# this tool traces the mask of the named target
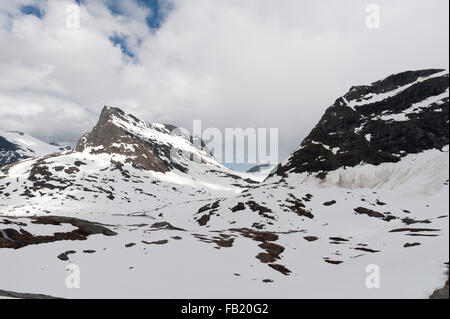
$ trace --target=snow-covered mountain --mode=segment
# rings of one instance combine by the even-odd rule
[[[116,108],[104,107],[97,124],[92,131],[81,137],[74,151],[67,151],[35,158],[4,167],[0,174],[0,193],[3,197],[0,206],[0,213],[17,215],[22,213],[33,214],[48,212],[55,214],[64,214],[70,206],[73,211],[90,209],[95,212],[102,211],[107,207],[111,210],[130,213],[145,212],[170,203],[187,201],[196,198],[212,198],[236,193],[258,182],[247,178],[243,178],[220,164],[198,144],[193,142],[191,137],[172,132],[176,127],[160,124],[150,124],[124,112]]]
[[[62,151],[64,147],[54,144],[55,145],[48,144],[22,132],[10,131],[0,131],[0,167],[28,158],[50,154]]]
[[[320,177],[324,177],[327,172],[343,167],[351,167],[364,163],[377,165],[381,163],[395,163],[408,154],[415,154],[432,149],[441,149],[449,143],[448,117],[449,91],[449,73],[445,70],[428,69],[430,70],[410,71],[393,75],[369,85],[352,87],[345,95],[337,99],[333,105],[327,109],[324,115],[308,136],[304,139],[299,148],[286,162],[279,166],[275,174],[282,175],[287,172],[314,172]]]
[[[85,134],[80,140],[75,148],[76,152],[87,152],[91,154],[113,154],[125,156],[125,163],[131,163],[134,167],[164,173],[175,169],[188,174],[190,164],[197,162],[204,164],[209,164],[221,168],[214,159],[212,155],[202,150],[202,144],[197,145],[191,136],[182,135],[182,131],[178,133],[175,126],[160,124],[150,124],[122,111],[118,108],[104,107],[97,124],[90,133]]]
[[[92,131],[81,138],[75,150],[26,160],[3,168],[0,172],[0,271],[10,274],[1,284],[3,290],[39,293],[65,297],[227,298],[426,298],[445,283],[449,257],[449,219],[448,72],[440,70],[423,70],[400,73],[366,86],[354,87],[330,107],[311,133],[289,159],[279,165],[268,178],[259,183],[249,179],[250,173],[234,173],[221,165],[188,136],[175,134],[173,126],[146,123],[115,108],[104,108],[98,123]],[[68,265],[77,265],[82,273],[80,289],[65,289],[63,276],[56,276]],[[375,273],[380,284],[377,289],[367,285],[368,276]]]

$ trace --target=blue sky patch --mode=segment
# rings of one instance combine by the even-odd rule
[[[160,28],[166,17],[173,7],[172,1],[168,0],[133,0],[141,7],[148,8],[152,11],[146,19],[147,26],[152,30],[156,30]],[[123,15],[124,13],[121,7],[119,0],[107,0],[106,3],[107,7],[114,16]],[[84,0],[74,0],[78,3],[82,2]]]
[[[25,15],[33,15],[39,18],[40,19],[42,19],[43,15],[43,12],[39,6],[33,5],[26,5],[21,7],[21,13]]]
[[[119,0],[107,0],[106,5],[107,7],[114,16],[120,15],[124,14],[123,13],[120,6]]]
[[[114,45],[115,46],[119,46],[124,54],[130,57],[130,58],[134,58],[136,56],[135,55],[129,48],[127,44],[128,36],[125,35],[115,34],[111,36],[110,35],[109,39]]]
[[[171,2],[164,0],[137,0],[138,4],[141,6],[150,8],[151,14],[147,17],[146,22],[150,29],[159,29],[164,21],[167,15],[172,8]]]

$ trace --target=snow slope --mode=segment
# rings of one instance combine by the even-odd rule
[[[2,289],[46,294],[65,297],[112,298],[332,298],[426,298],[445,281],[444,273],[449,251],[448,208],[448,173],[447,180],[438,185],[432,194],[418,190],[412,193],[397,193],[396,189],[409,188],[419,180],[407,180],[394,186],[389,183],[380,183],[376,185],[336,186],[334,178],[326,182],[293,175],[284,182],[269,181],[243,193],[211,200],[171,201],[169,205],[135,213],[125,205],[119,209],[105,205],[104,210],[93,213],[89,204],[78,210],[68,207],[64,214],[103,223],[119,235],[111,237],[96,235],[82,241],[64,241],[24,247],[18,250],[1,249],[1,272],[9,275],[2,278]],[[28,226],[10,225],[4,226],[43,235],[63,231],[60,226],[33,225],[27,214],[20,218],[3,216],[0,220],[24,223]],[[81,289],[66,289],[64,268],[72,263],[81,269]],[[431,151],[405,158],[405,163],[383,164],[409,167],[413,162],[422,163],[435,156],[448,161],[448,153],[438,154]],[[380,289],[366,288],[367,266],[376,264],[380,270]],[[217,209],[202,227],[199,222],[202,215],[211,212],[200,208],[219,201]],[[380,213],[385,217],[375,217],[354,212],[360,206]],[[271,210],[270,212],[254,211],[248,203],[252,201]],[[428,182],[437,171],[423,170],[420,179]],[[58,260],[57,255],[70,250],[76,251],[66,261]],[[377,175],[390,168],[380,166],[373,169],[369,174]],[[313,214],[312,219],[294,206],[300,202],[305,205],[302,209]],[[286,275],[268,265],[281,265],[290,272]],[[243,210],[231,211],[241,202],[246,204]],[[354,170],[349,176],[358,176]],[[324,205],[335,200],[335,204]]]

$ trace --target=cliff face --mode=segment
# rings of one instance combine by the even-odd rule
[[[116,124],[116,120],[123,121],[132,124],[133,118],[126,115],[122,110],[115,108],[104,107],[101,114],[98,122],[91,132],[86,134],[81,137],[76,146],[75,151],[82,152],[88,149],[90,153],[95,154],[106,153],[123,155],[127,157],[126,162],[131,163],[140,168],[161,172],[167,172],[169,169],[167,163],[165,163],[155,154],[153,146],[149,142]]]
[[[408,154],[414,154],[430,149],[440,149],[449,143],[449,75],[447,71],[430,69],[431,70],[410,71],[390,76],[383,80],[375,82],[370,85],[353,87],[343,96],[337,99],[334,104],[327,109],[324,115],[308,136],[303,141],[300,146],[284,164],[280,164],[275,174],[282,176],[289,172],[299,173],[306,172],[315,173],[319,177],[324,177],[326,173],[341,167],[352,167],[362,163],[377,165],[386,162],[397,162]]]

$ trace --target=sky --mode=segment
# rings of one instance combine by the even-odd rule
[[[449,0],[372,0],[322,0],[125,0],[1,0],[0,6],[0,130],[23,131],[43,140],[75,143],[79,137],[93,127],[104,105],[115,106],[150,122],[169,123],[192,130],[192,120],[201,120],[203,128],[278,128],[280,161],[290,155],[318,121],[327,107],[354,85],[368,84],[394,73],[416,69],[449,67]],[[371,12],[365,11],[370,3],[379,7],[379,28],[367,28],[366,21]]]

